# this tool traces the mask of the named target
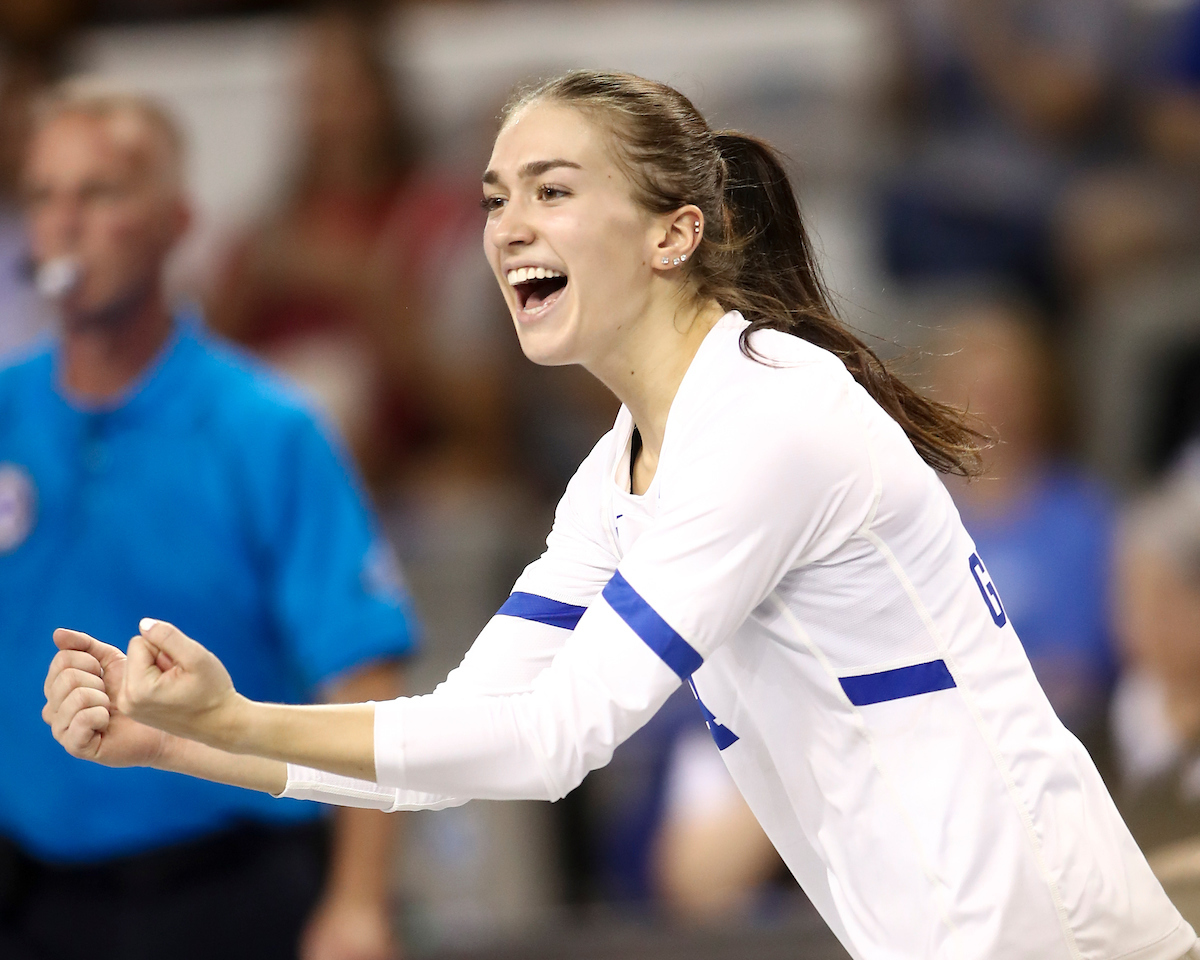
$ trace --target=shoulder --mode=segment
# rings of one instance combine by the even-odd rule
[[[321,417],[313,404],[300,389],[244,350],[210,331],[196,330],[189,334],[195,354],[195,368],[206,405],[223,424],[237,432],[261,440],[264,430],[285,432],[315,430],[327,432]]]
[[[23,405],[37,394],[49,392],[53,378],[52,348],[47,342],[34,350],[0,359],[0,410],[17,405]]]
[[[719,446],[728,454],[753,448],[786,454],[789,450],[809,457],[861,452],[867,443],[867,426],[874,404],[836,356],[798,337],[774,330],[755,331],[744,351],[742,341],[743,321],[730,322],[728,316],[707,337],[678,395],[680,433],[689,447]]]
[[[0,356],[0,389],[19,389],[27,383],[48,380],[51,370],[53,349],[50,341],[42,341],[28,349]]]

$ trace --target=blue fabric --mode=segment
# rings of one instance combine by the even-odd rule
[[[977,515],[960,503],[964,524],[972,536],[1008,618],[1020,638],[1049,699],[1066,725],[1078,734],[1103,721],[1106,700],[1116,669],[1109,624],[1111,620],[1110,580],[1115,509],[1107,490],[1075,469],[1052,465],[1034,482],[1025,497],[1000,515]]]
[[[1166,70],[1167,78],[1183,86],[1195,89],[1200,87],[1200,2],[1193,1],[1181,15],[1169,37]]]
[[[869,674],[839,678],[841,685],[847,696],[855,706],[863,706],[921,695],[956,687],[955,682],[943,660],[939,659],[932,661]]]
[[[741,739],[727,727],[720,723],[712,712],[704,703],[700,696],[693,680],[689,677],[687,682],[695,698],[710,733],[719,750],[722,751]]]
[[[586,607],[569,604],[533,594],[518,591],[511,594],[499,610],[498,614],[524,619],[570,630],[574,630],[579,620],[586,611]]]
[[[641,639],[684,681],[704,662],[699,653],[691,647],[633,588],[617,570],[602,591],[602,595],[612,608]]]
[[[143,615],[169,620],[219,654],[242,693],[259,700],[294,701],[313,698],[322,686],[352,668],[413,650],[415,622],[390,551],[379,535],[351,469],[300,402],[280,382],[188,320],[180,319],[171,343],[121,402],[105,410],[82,410],[62,395],[53,348],[0,372],[0,474],[7,477],[9,519],[0,521],[0,647],[6,667],[0,717],[8,775],[0,779],[0,831],[43,860],[82,862],[130,853],[221,829],[237,821],[297,822],[319,816],[320,807],[152,770],[112,770],[71,758],[59,747],[40,718],[43,679],[54,651],[50,633],[58,625],[76,627],[124,649]],[[33,489],[33,528],[19,538],[23,510],[22,483]]]

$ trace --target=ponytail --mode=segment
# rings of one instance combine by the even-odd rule
[[[921,458],[939,472],[970,477],[981,473],[981,455],[988,438],[971,426],[962,410],[923,396],[888,369],[884,361],[838,319],[825,286],[789,179],[775,150],[762,140],[734,132],[721,132],[713,137],[725,167],[724,204],[727,234],[740,262],[734,281],[707,292],[727,309],[738,309],[750,323],[741,335],[741,348],[747,356],[762,359],[753,348],[752,335],[756,330],[773,329],[797,336],[838,356],[856,381],[901,426]]]
[[[738,310],[750,323],[741,336],[741,349],[750,358],[765,361],[754,349],[752,338],[757,330],[775,329],[803,339],[838,356],[858,383],[902,427],[919,455],[937,471],[969,477],[981,473],[981,454],[989,442],[957,408],[924,397],[889,370],[885,363],[839,320],[822,279],[791,184],[775,150],[761,140],[735,132],[714,133],[688,99],[669,86],[627,74],[574,71],[515,97],[504,110],[504,121],[533,100],[552,100],[592,113],[615,133],[637,200],[654,213],[668,213],[692,203],[704,213],[704,239],[682,270],[699,302],[714,300],[726,310]]]

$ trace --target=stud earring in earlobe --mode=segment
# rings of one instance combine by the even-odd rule
[[[667,265],[670,263],[669,259],[667,258],[662,258],[662,264]]]
[[[679,261],[681,260],[677,258],[673,260],[673,265],[679,265],[681,261]]]
[[[679,262],[685,262],[687,258],[687,254],[683,254],[679,259]]]

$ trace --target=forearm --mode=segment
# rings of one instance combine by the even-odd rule
[[[204,732],[203,739],[211,746],[231,753],[310,767],[361,780],[375,782],[374,741],[374,703],[299,705],[260,703],[240,698],[229,716]]]
[[[283,792],[288,780],[286,764],[276,760],[227,752],[205,744],[170,735],[153,768],[185,774],[199,778],[277,795]]]
[[[401,699],[378,704],[376,730],[379,784],[472,799],[559,799],[580,783],[587,772],[608,762],[615,747],[651,717],[679,684],[679,677],[641,640],[619,625],[618,615],[602,604],[588,610],[571,640],[525,694],[482,696],[467,692]]]

